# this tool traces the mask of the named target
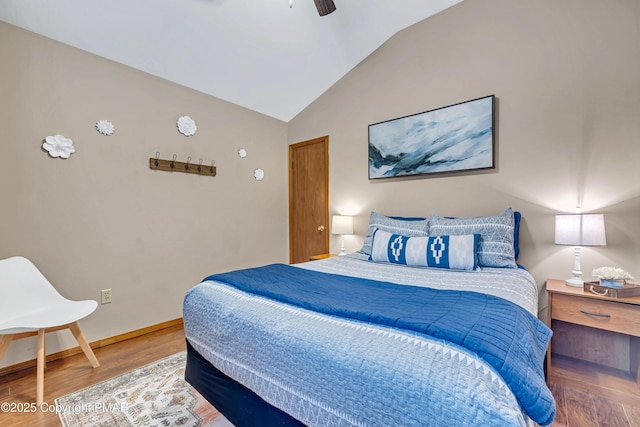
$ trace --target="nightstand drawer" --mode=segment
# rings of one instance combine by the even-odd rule
[[[640,336],[640,308],[636,305],[573,296],[560,294],[554,294],[552,298],[552,309],[551,318],[576,324],[617,332],[624,334],[636,336]]]

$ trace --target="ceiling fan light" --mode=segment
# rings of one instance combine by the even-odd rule
[[[317,9],[320,16],[324,16],[329,14],[335,11],[336,7],[333,1],[334,0],[314,0]]]

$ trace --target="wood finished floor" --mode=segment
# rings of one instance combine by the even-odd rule
[[[552,426],[557,427],[563,426],[588,427],[592,426],[633,427],[640,427],[640,399],[636,404],[628,403],[624,404],[605,398],[586,393],[577,389],[552,383],[550,388],[556,400],[557,414]]]
[[[582,363],[570,358],[556,356],[552,359],[554,365],[552,369],[550,388],[556,400],[557,414],[553,426],[578,426],[582,427],[599,426],[609,426],[640,427],[640,388],[631,375],[618,370],[597,368],[588,363]]]
[[[56,398],[108,379],[186,349],[185,339],[182,326],[176,326],[96,349],[94,352],[100,364],[99,368],[93,369],[83,353],[48,363],[45,372],[44,402],[53,405]],[[34,368],[0,377],[0,405],[5,402],[14,403],[28,403],[35,402],[36,374]],[[20,414],[0,412],[0,426],[49,427],[60,426],[59,417],[54,413],[24,413]]]
[[[137,368],[185,349],[184,331],[180,325],[169,328],[125,341],[96,349],[95,353],[101,365],[98,369],[92,369],[84,355],[80,354],[47,364],[44,401],[51,405],[56,398]],[[640,399],[626,399],[623,403],[588,393],[589,387],[574,387],[552,382],[550,387],[557,402],[557,416],[552,426],[588,427],[593,426],[619,426],[640,427]],[[29,403],[35,401],[36,376],[34,368],[0,377],[0,403]],[[37,412],[20,414],[10,413],[0,413],[0,426],[51,427],[61,426],[57,414]]]

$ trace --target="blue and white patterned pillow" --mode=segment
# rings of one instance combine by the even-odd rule
[[[412,237],[391,233],[377,228],[373,234],[372,249],[370,259],[376,262],[385,262],[413,266],[442,268],[460,270],[475,270],[478,266],[477,247],[480,236],[478,234],[472,235],[448,236],[432,236]]]
[[[457,235],[480,234],[480,239],[478,249],[478,262],[480,267],[517,268],[514,246],[514,231],[515,223],[513,210],[509,207],[502,214],[495,216],[463,218],[444,218],[433,214],[429,219],[429,235]]]
[[[372,211],[366,237],[365,237],[361,251],[367,255],[371,255],[372,240],[372,236],[375,229],[379,229],[411,237],[416,236],[428,236],[428,220],[425,218],[412,218],[390,217],[382,215]]]

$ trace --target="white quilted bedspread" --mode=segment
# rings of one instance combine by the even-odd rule
[[[224,373],[251,389],[268,402],[310,426],[518,426],[531,424],[502,378],[485,362],[463,348],[415,333],[320,314],[244,293],[222,284],[208,281],[195,287],[185,296],[184,321],[187,339],[199,353]],[[299,264],[301,268],[405,284],[482,292],[506,298],[537,315],[537,287],[531,275],[524,270],[506,269],[485,269],[481,272],[453,272],[370,263],[355,255]]]

